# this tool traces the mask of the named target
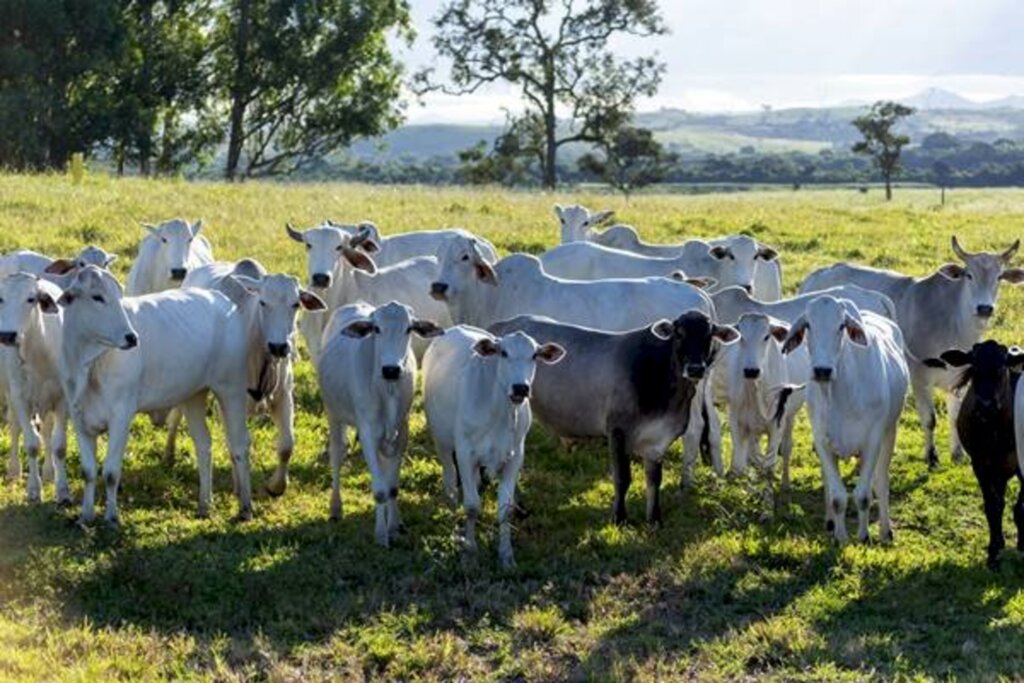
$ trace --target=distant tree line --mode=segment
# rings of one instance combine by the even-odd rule
[[[400,122],[400,65],[393,59],[385,37],[392,32],[411,37],[407,4],[400,0],[57,0],[0,0],[0,167],[21,170],[61,169],[73,152],[101,154],[121,172],[131,168],[144,175],[174,173],[211,164],[217,151],[224,151],[222,173],[229,178],[279,174],[305,168],[358,137],[378,136]]]

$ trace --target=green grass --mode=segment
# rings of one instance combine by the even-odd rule
[[[985,525],[970,468],[944,464],[930,476],[921,459],[921,434],[910,408],[904,414],[893,469],[894,546],[833,546],[822,528],[821,482],[805,419],[799,425],[793,493],[771,522],[761,523],[757,492],[749,481],[724,482],[702,469],[693,494],[678,495],[679,452],[670,453],[664,527],[652,532],[643,523],[642,471],[636,465],[627,528],[610,525],[611,487],[604,444],[589,443],[569,452],[540,427],[530,435],[521,490],[532,513],[514,532],[518,570],[506,574],[497,569],[493,490],[487,494],[478,559],[463,558],[452,533],[461,516],[442,502],[440,475],[417,403],[400,501],[409,531],[393,549],[375,547],[368,475],[358,453],[344,466],[345,519],[328,522],[329,471],[317,458],[327,436],[310,364],[298,364],[297,446],[289,491],[282,499],[257,498],[255,520],[236,525],[226,451],[216,429],[215,508],[211,520],[196,520],[197,475],[191,454],[169,469],[159,464],[162,436],[142,417],[135,423],[122,485],[122,529],[81,529],[49,503],[27,506],[22,482],[0,487],[0,679],[435,680],[557,680],[661,678],[819,680],[951,678],[987,680],[1024,677],[1024,557],[1010,549],[996,573],[984,568]],[[135,223],[177,216],[205,218],[209,237],[221,259],[255,255],[271,268],[304,273],[304,251],[284,235],[283,223],[373,218],[385,232],[459,224],[491,238],[501,249],[540,249],[557,239],[551,203],[581,200],[598,208],[613,207],[652,241],[746,231],[782,250],[788,290],[811,268],[844,258],[923,274],[950,258],[949,235],[955,231],[969,250],[1006,245],[1024,226],[1024,191],[955,191],[940,209],[936,192],[904,191],[887,206],[876,192],[782,192],[703,196],[641,196],[629,204],[607,197],[339,185],[195,184],[92,178],[78,187],[59,177],[0,177],[0,251],[22,246],[68,255],[90,240],[122,254],[117,270],[123,277],[142,231]],[[1002,340],[1024,340],[1024,296],[1005,286],[993,333]],[[266,420],[253,420],[254,484],[258,489],[274,465],[273,433]],[[74,454],[71,483],[80,491]]]

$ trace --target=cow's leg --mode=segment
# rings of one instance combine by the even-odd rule
[[[951,455],[953,463],[962,463],[966,457],[959,436],[957,425],[957,420],[962,402],[962,397],[954,391],[949,391],[946,395],[947,412],[948,412],[950,427],[950,437]]]
[[[83,524],[90,524],[95,518],[95,493],[97,470],[97,437],[86,432],[77,420],[73,421],[79,453],[80,464],[83,480],[83,495],[79,522]]]
[[[477,551],[476,528],[481,508],[479,485],[479,472],[478,459],[468,444],[462,443],[457,438],[456,453],[456,459],[462,491],[463,506],[466,518],[463,539],[466,550],[473,552]]]
[[[705,421],[705,429],[702,433],[701,445],[709,447],[711,464],[716,475],[721,478],[726,474],[722,454],[722,443],[721,420],[714,406],[712,384],[707,379],[703,383],[703,407],[702,416]],[[706,445],[703,437],[705,432],[707,439]]]
[[[893,539],[890,512],[890,469],[892,456],[894,451],[896,436],[896,425],[893,426],[883,440],[878,461],[875,467],[873,487],[879,510],[879,538],[884,543],[891,543]]]
[[[359,439],[364,459],[371,476],[372,491],[375,503],[375,538],[378,545],[388,548],[389,538],[387,518],[388,502],[388,480],[383,462],[384,458],[379,452],[380,448],[380,439],[377,431],[370,423],[363,423],[358,426]]]
[[[444,490],[446,497],[451,505],[456,506],[459,504],[459,497],[458,493],[459,483],[459,472],[454,455],[455,451],[454,444],[446,443],[440,439],[435,438],[435,449],[437,456],[442,468],[442,481]]]
[[[408,422],[403,420],[398,429],[398,434],[388,459],[388,497],[389,501],[388,520],[389,533],[393,536],[401,533],[403,527],[398,502],[398,497],[400,486],[400,471],[408,439]]]
[[[6,413],[10,437],[9,455],[8,459],[7,476],[8,480],[12,481],[16,481],[20,479],[22,475],[19,444],[21,435],[20,423],[12,405],[8,405]]]
[[[176,409],[171,413],[185,418],[189,434],[194,446],[197,460],[199,480],[198,515],[201,519],[209,516],[212,500],[213,463],[212,456],[212,440],[206,421],[206,399],[205,394],[199,394],[181,405],[180,410]]]
[[[51,433],[50,444],[51,458],[54,465],[55,499],[57,506],[63,506],[70,505],[72,501],[70,492],[66,466],[67,444],[67,412],[62,402],[54,413],[53,428]]]
[[[253,513],[251,485],[250,456],[250,438],[246,421],[247,398],[244,391],[229,391],[218,395],[233,467],[236,493],[239,505],[238,519],[243,521],[251,519]]]
[[[882,457],[881,452],[883,448],[882,442],[886,440],[886,435],[882,434],[861,453],[858,481],[854,489],[854,499],[858,516],[858,541],[863,542],[869,541],[869,520],[873,486],[875,479],[875,472]]]
[[[836,459],[827,445],[815,437],[815,448],[819,456],[825,488],[825,502],[826,524],[836,540],[840,543],[845,543],[848,538],[845,523],[845,515],[848,496],[843,483]]]
[[[1013,512],[1015,525],[1017,532],[1017,547],[1018,551],[1024,551],[1024,478],[1018,473],[1018,482],[1020,486],[1017,500],[1014,506]]]
[[[294,444],[294,406],[291,391],[281,392],[281,395],[271,408],[271,418],[277,430],[277,440],[276,447],[278,462],[275,472],[265,486],[266,492],[270,495],[276,497],[281,495],[285,492],[288,481],[288,465],[293,452]]]
[[[519,455],[510,459],[501,470],[497,494],[498,506],[499,540],[498,548],[499,562],[502,568],[508,570],[515,567],[514,553],[511,539],[512,527],[512,521],[515,515],[515,508],[516,486],[523,461],[523,446],[520,445]]]
[[[108,445],[103,467],[104,482],[106,487],[106,500],[105,521],[111,525],[119,525],[120,519],[117,498],[122,473],[123,461],[128,441],[131,421],[134,414],[133,410],[123,408],[113,414],[108,425]]]
[[[747,441],[746,436],[740,425],[739,418],[736,411],[730,409],[729,414],[730,431],[733,451],[729,472],[730,476],[737,477],[745,474],[749,464],[749,454],[747,451]]]
[[[790,465],[794,446],[793,437],[795,414],[787,417],[782,426],[782,438],[779,450],[782,457],[781,489],[784,493],[789,491],[791,482],[790,477]]]
[[[989,475],[983,479],[979,477],[979,481],[982,485],[982,490],[984,501],[984,509],[988,525],[990,538],[987,553],[987,562],[990,568],[997,567],[999,554],[1004,547],[1005,543],[1002,525],[1002,520],[1005,503],[1005,497],[1006,481],[999,481],[1001,475],[986,474]]]
[[[653,526],[657,526],[661,524],[660,492],[663,468],[661,460],[649,454],[644,460],[645,466],[646,490],[646,513],[648,523]]]
[[[168,468],[173,467],[176,458],[177,442],[177,435],[183,415],[183,411],[176,408],[170,411],[166,421],[167,435],[165,445],[163,462],[164,466]],[[203,416],[205,421],[205,405]]]
[[[43,457],[41,477],[44,484],[53,482],[55,477],[54,465],[52,455],[52,447],[49,442],[54,428],[54,412],[48,412],[44,419],[39,432],[41,437],[40,452],[45,454]]]
[[[620,428],[613,428],[609,437],[609,446],[611,458],[612,474],[614,488],[613,521],[617,524],[625,524],[627,517],[625,500],[631,481],[629,455],[626,449],[626,437],[624,431]]]
[[[931,385],[922,375],[923,371],[917,370],[911,370],[912,387],[915,399],[915,405],[924,434],[925,460],[929,467],[934,468],[938,463],[938,458],[935,446],[935,436],[936,416],[933,392]]]
[[[27,494],[28,503],[37,503],[41,501],[42,479],[40,475],[40,455],[43,451],[42,441],[35,425],[29,422],[29,428],[23,432],[28,465],[28,477],[26,486]]]
[[[332,483],[330,505],[330,519],[336,521],[341,519],[343,512],[342,500],[340,490],[340,469],[347,455],[347,426],[343,423],[329,417],[329,448]]]
[[[700,442],[705,426],[702,403],[698,398],[698,393],[690,403],[690,414],[687,428],[682,436],[683,454],[683,487],[687,488],[692,482],[694,468],[701,453]],[[707,454],[710,460],[710,450]]]

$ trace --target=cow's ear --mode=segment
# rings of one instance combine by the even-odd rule
[[[55,314],[59,311],[59,307],[52,297],[48,292],[38,291],[36,295],[36,299],[42,312],[48,314]]]
[[[566,354],[565,348],[556,343],[550,342],[540,346],[534,354],[534,358],[546,364],[551,365],[555,364],[561,361]]]
[[[779,344],[783,343],[789,334],[790,329],[789,325],[779,320],[771,319],[769,322],[769,333]]]
[[[118,260],[118,254],[109,254],[106,259],[104,263],[104,268],[109,268],[112,264]]]
[[[496,340],[486,337],[476,341],[473,347],[473,352],[480,356],[487,357],[497,355],[500,351],[500,346]]]
[[[922,362],[926,367],[934,369],[943,369],[943,370],[948,368],[946,362],[938,358],[925,358]]]
[[[731,256],[731,250],[728,248],[720,245],[712,247],[709,251],[709,254],[713,257],[720,260]]]
[[[193,238],[198,236],[204,226],[204,223],[203,219],[198,219],[191,227],[191,233]]]
[[[364,252],[345,245],[339,247],[342,257],[355,268],[362,270],[374,275],[377,271],[376,265],[370,256]]]
[[[804,317],[800,316],[794,323],[790,329],[789,333],[783,344],[782,351],[783,354],[789,354],[800,346],[804,339],[808,324]]]
[[[859,346],[867,346],[867,339],[866,334],[860,322],[847,315],[844,322],[844,329],[850,341]]]
[[[146,223],[140,223],[141,227],[145,229],[151,234],[155,236],[159,236],[159,227],[152,224]]]
[[[681,271],[674,271],[671,276],[672,279],[685,283],[702,290],[709,290],[715,287],[719,283],[715,278],[707,277],[688,277]]]
[[[289,237],[295,241],[301,243],[305,243],[305,241],[303,233],[295,228],[291,223],[286,223],[286,231]]]
[[[736,328],[730,325],[721,325],[715,324],[712,328],[712,336],[714,337],[724,344],[730,344],[738,340],[740,335]]]
[[[972,362],[972,352],[968,352],[958,349],[951,349],[941,353],[940,358],[948,365],[954,367],[962,367],[968,365]]]
[[[324,301],[314,293],[305,289],[300,289],[299,296],[300,305],[306,310],[311,311],[321,311],[326,309],[327,307]]]
[[[261,281],[244,275],[234,274],[230,274],[228,277],[244,288],[248,293],[257,294],[261,288]]]
[[[560,204],[556,203],[554,206],[554,210],[556,215],[560,220],[564,220],[563,215],[564,211],[564,207]]]
[[[778,252],[774,249],[765,245],[761,245],[756,254],[755,257],[765,261],[770,261],[775,260],[778,256]]]
[[[483,282],[494,286],[498,286],[498,277],[493,267],[488,263],[481,259],[473,263],[477,278]]]
[[[1024,283],[1024,269],[1020,268],[1010,268],[1002,271],[999,276],[999,279],[1014,285]]]
[[[1018,369],[1024,364],[1024,351],[1019,346],[1013,345],[1008,350],[1009,359],[1008,364],[1011,368]]]
[[[43,272],[52,274],[61,275],[65,274],[74,269],[76,266],[75,262],[71,260],[62,258],[55,260],[44,269]]]
[[[961,265],[953,263],[946,263],[938,269],[938,273],[951,280],[957,280],[963,277],[967,270]]]
[[[614,217],[614,210],[602,210],[591,215],[590,226],[596,226],[609,220]]]
[[[379,233],[375,224],[368,222],[364,222],[359,225],[359,231],[350,238],[350,246],[359,248],[367,253],[378,253],[381,249],[379,242]]]
[[[667,340],[673,337],[674,329],[673,322],[666,319],[661,319],[654,323],[650,328],[653,335],[662,340]]]
[[[340,333],[346,336],[356,338],[362,338],[372,333],[380,331],[372,320],[356,320],[347,325]]]
[[[63,291],[57,301],[58,305],[65,307],[70,306],[81,293],[80,289],[76,287],[72,287]]]
[[[428,320],[417,319],[412,321],[409,330],[424,338],[431,338],[443,335],[445,331],[442,327],[433,322]]]

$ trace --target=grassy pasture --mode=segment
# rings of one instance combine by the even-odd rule
[[[750,481],[718,481],[703,467],[693,494],[678,494],[679,450],[670,454],[664,527],[652,532],[643,523],[642,469],[635,465],[629,527],[610,525],[611,486],[604,444],[593,442],[568,453],[540,427],[530,435],[522,489],[532,513],[515,531],[518,570],[507,574],[497,570],[493,491],[486,494],[479,558],[463,558],[453,537],[459,514],[442,503],[440,476],[417,400],[400,502],[409,532],[393,549],[375,547],[367,470],[357,454],[344,467],[345,520],[328,523],[329,468],[316,458],[327,436],[310,363],[299,362],[297,440],[290,489],[280,500],[259,496],[254,521],[235,525],[227,455],[215,425],[215,506],[211,520],[195,519],[197,476],[186,438],[177,465],[168,470],[159,463],[163,436],[144,419],[135,421],[122,486],[122,529],[74,527],[74,511],[55,510],[49,486],[42,505],[25,505],[23,483],[0,486],[0,679],[429,680],[743,679],[830,680],[1024,678],[1024,556],[1009,549],[997,573],[984,569],[986,530],[970,467],[949,464],[945,422],[939,432],[943,465],[929,476],[921,458],[921,433],[908,403],[893,464],[894,546],[833,546],[822,528],[821,480],[804,418],[798,427],[794,490],[770,523],[759,522],[758,498]],[[955,191],[942,208],[934,191],[904,191],[886,206],[879,193],[783,192],[701,196],[641,196],[628,205],[609,197],[341,185],[197,184],[92,178],[74,187],[64,177],[0,177],[0,252],[21,246],[65,255],[92,241],[122,255],[115,270],[125,276],[144,221],[201,216],[219,258],[258,257],[270,268],[304,275],[304,251],[285,237],[282,224],[370,218],[386,233],[447,225],[464,226],[489,238],[503,251],[537,251],[558,241],[553,201],[612,207],[653,242],[745,231],[781,249],[788,290],[811,268],[844,258],[924,274],[950,258],[949,235],[956,232],[968,249],[1003,247],[1022,233],[1024,191]],[[992,333],[1006,342],[1024,340],[1024,295],[1005,286]],[[274,470],[273,433],[267,421],[252,421],[255,489]],[[70,473],[74,493],[80,492],[73,447]]]

